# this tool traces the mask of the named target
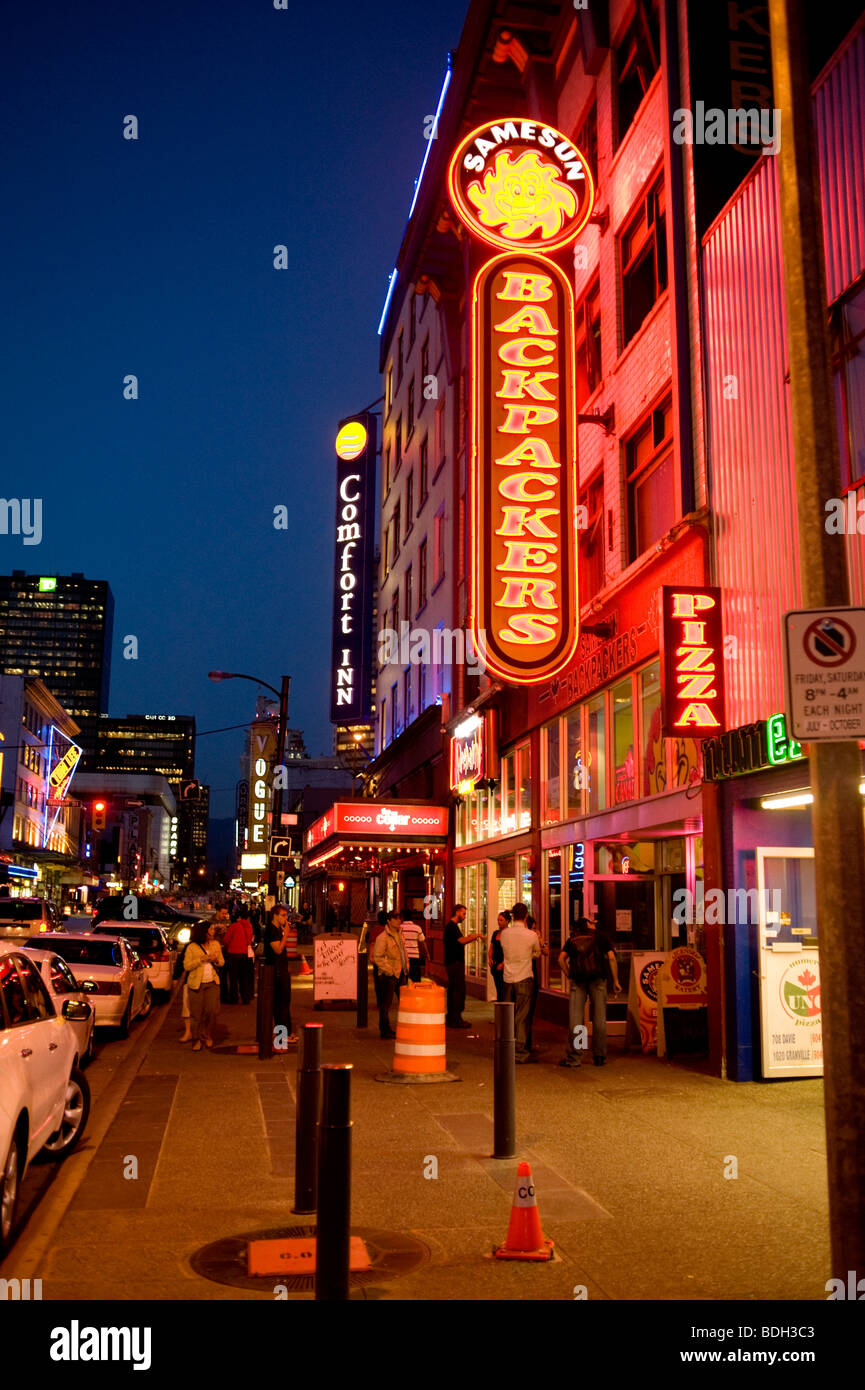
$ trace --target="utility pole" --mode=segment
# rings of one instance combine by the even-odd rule
[[[845,540],[825,530],[825,501],[840,495],[840,472],[827,324],[826,288],[819,177],[813,129],[813,113],[801,0],[769,0],[775,103],[781,114],[781,141],[778,155],[787,329],[803,607],[816,608],[849,605]],[[845,1277],[850,1270],[865,1274],[865,867],[859,747],[857,742],[814,742],[809,753],[810,766],[825,1065],[825,1100],[833,1277]]]

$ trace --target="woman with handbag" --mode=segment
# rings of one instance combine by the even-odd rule
[[[201,1051],[202,1041],[208,1049],[214,1047],[211,1033],[212,1021],[218,1011],[220,991],[218,968],[224,967],[224,960],[220,943],[215,939],[216,929],[214,924],[202,921],[193,925],[190,942],[184,954],[184,967],[188,973],[187,985],[189,998],[191,1033],[193,1040],[193,1051]]]

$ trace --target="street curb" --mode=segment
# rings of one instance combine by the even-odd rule
[[[12,1250],[0,1265],[0,1272],[7,1277],[27,1278],[42,1277],[39,1273],[52,1240],[123,1102],[138,1072],[149,1047],[168,1018],[174,998],[174,993],[162,1013],[153,1013],[137,1034],[130,1054],[122,1063],[99,1103],[97,1121],[89,1126],[85,1136],[86,1147],[75,1151],[60,1166],[60,1170]]]

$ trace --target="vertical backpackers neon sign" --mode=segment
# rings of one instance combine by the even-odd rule
[[[542,682],[560,672],[575,654],[579,635],[577,572],[574,305],[569,279],[547,254],[569,243],[586,223],[594,201],[593,181],[583,155],[559,132],[538,122],[509,119],[479,127],[463,140],[452,157],[448,177],[450,197],[461,220],[475,237],[505,251],[482,266],[475,279],[472,298],[472,397],[471,534],[476,538],[472,563],[472,624],[476,643],[482,643],[491,673],[518,686]]]

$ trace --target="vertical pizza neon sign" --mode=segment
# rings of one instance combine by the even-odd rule
[[[474,549],[471,559],[472,627],[491,674],[519,686],[543,682],[564,669],[575,653],[579,636],[576,510],[576,437],[573,291],[565,274],[547,255],[572,241],[589,218],[594,200],[593,180],[584,158],[561,132],[537,122],[513,118],[479,127],[464,138],[452,157],[448,177],[450,197],[459,217],[475,237],[503,251],[480,268],[472,293],[472,451],[470,501]]]
[[[721,733],[725,726],[725,692],[723,658],[723,638],[720,589],[713,587],[663,586],[661,590],[663,625],[662,631],[664,686],[663,695],[664,731],[667,735],[704,736]]]

